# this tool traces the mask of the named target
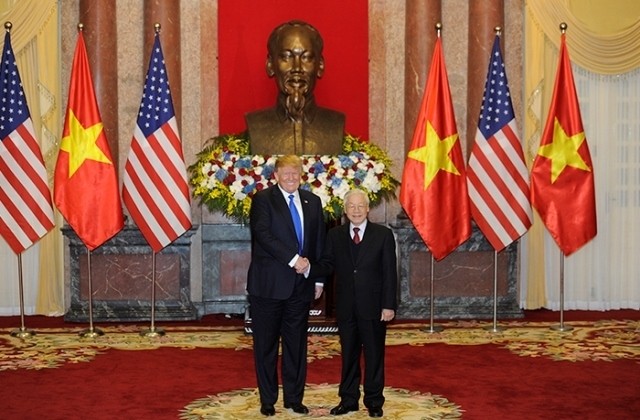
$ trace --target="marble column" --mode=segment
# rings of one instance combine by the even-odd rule
[[[118,168],[119,149],[118,144],[118,81],[117,60],[113,58],[117,56],[116,0],[81,0],[79,4],[79,20],[84,26],[83,33],[92,74],[96,96],[105,132],[112,156],[114,166]]]
[[[470,154],[477,130],[480,108],[483,95],[489,56],[492,48],[496,25],[504,29],[504,5],[503,0],[470,0],[468,12],[469,24],[468,38],[467,97],[467,154]]]
[[[180,24],[180,0],[144,0],[144,23],[143,27],[144,41],[144,57],[150,57],[150,53],[154,40],[155,31],[153,26],[158,22],[161,26],[160,38],[171,89],[174,109],[179,130],[182,127],[181,122],[181,112],[182,108],[181,93],[181,62],[180,33],[181,29]],[[144,64],[144,72],[146,73],[148,66],[148,58],[146,58]]]
[[[441,0],[406,0],[405,55],[405,152],[409,150],[421,101],[423,96],[428,72],[436,38],[435,24],[442,21],[442,9]]]

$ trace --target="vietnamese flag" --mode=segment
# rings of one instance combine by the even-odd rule
[[[440,37],[436,41],[427,83],[411,145],[404,167],[400,195],[400,202],[418,232],[436,260],[442,259],[468,239],[471,233],[470,212],[464,162],[455,119]]]
[[[79,32],[72,66],[67,109],[60,148],[54,175],[54,202],[67,222],[90,250],[97,248],[123,228],[124,222],[116,172],[98,108],[82,32]]]
[[[531,174],[531,184],[532,204],[539,214],[550,233],[566,257],[577,250],[594,237],[597,231],[593,166],[583,126],[564,32],[561,36],[560,56],[550,108],[538,151],[533,163]]]

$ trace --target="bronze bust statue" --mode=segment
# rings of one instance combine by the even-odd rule
[[[339,154],[342,149],[345,117],[343,113],[318,106],[315,101],[313,93],[317,79],[323,75],[325,63],[322,55],[323,41],[319,33],[313,26],[301,21],[290,21],[275,28],[268,39],[267,50],[266,70],[269,77],[274,77],[279,91],[275,107],[247,113],[245,116],[250,142],[251,153],[264,155],[283,154],[310,155],[321,154]]]

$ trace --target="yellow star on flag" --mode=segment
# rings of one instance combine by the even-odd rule
[[[552,142],[540,146],[538,154],[551,160],[552,161],[551,180],[553,184],[568,165],[569,166],[589,172],[592,171],[580,155],[578,151],[585,138],[584,131],[571,136],[567,135],[564,129],[560,124],[557,118],[555,118]]]
[[[111,160],[106,156],[96,143],[103,129],[103,124],[100,122],[92,126],[85,129],[75,115],[71,109],[69,111],[69,134],[62,139],[60,149],[69,153],[69,172],[68,176],[70,179],[83,163],[86,159],[104,163],[112,164]]]
[[[458,137],[457,133],[451,135],[443,139],[440,138],[429,121],[427,121],[425,146],[409,151],[408,157],[419,161],[425,163],[424,182],[424,189],[426,189],[437,175],[438,171],[442,170],[456,175],[460,174],[454,163],[449,157],[449,153],[454,146]]]

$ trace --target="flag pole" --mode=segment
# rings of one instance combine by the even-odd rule
[[[17,253],[18,261],[18,268],[19,290],[20,318],[21,316],[21,327],[11,332],[11,336],[23,339],[31,338],[35,333],[25,327],[24,314],[24,304],[23,281],[22,262],[21,253]]]
[[[88,279],[88,301],[89,323],[89,327],[83,331],[79,333],[80,336],[86,338],[95,338],[105,334],[102,330],[94,327],[93,320],[93,295],[92,280],[91,257],[91,250],[87,247],[87,257]]]
[[[551,326],[551,329],[563,332],[568,331],[572,331],[573,327],[564,324],[564,262],[565,258],[564,253],[561,253],[560,270],[560,293],[559,297],[560,303],[559,301],[560,307],[560,323],[557,325]]]
[[[430,291],[430,324],[429,328],[424,331],[430,333],[441,332],[443,329],[443,327],[438,325],[434,325],[434,276],[435,270],[434,268],[435,264],[435,260],[432,253],[431,256]]]
[[[551,329],[563,332],[566,331],[571,331],[573,328],[570,326],[565,326],[564,323],[564,266],[565,256],[563,251],[561,249],[560,272],[560,277],[559,284],[560,290],[559,294],[560,306],[560,321],[559,325],[555,325],[551,327]],[[561,34],[565,34],[567,29],[567,25],[565,22],[561,22],[560,27]]]
[[[430,333],[434,333],[442,331],[443,327],[438,325],[434,325],[434,287],[435,259],[432,252],[430,253],[431,257],[431,262],[430,285],[430,321],[429,328],[424,331]],[[435,24],[436,32],[438,38],[440,37],[442,28],[442,24],[439,22]]]
[[[504,328],[497,325],[497,302],[498,298],[497,293],[497,275],[498,257],[498,253],[494,248],[494,260],[493,291],[493,324],[490,326],[486,326],[485,329],[491,332],[500,332],[504,330]]]
[[[155,250],[152,254],[152,274],[151,297],[151,313],[150,328],[146,330],[141,331],[140,335],[148,337],[157,337],[162,336],[165,334],[164,330],[155,327],[155,299],[156,277],[156,254]]]

